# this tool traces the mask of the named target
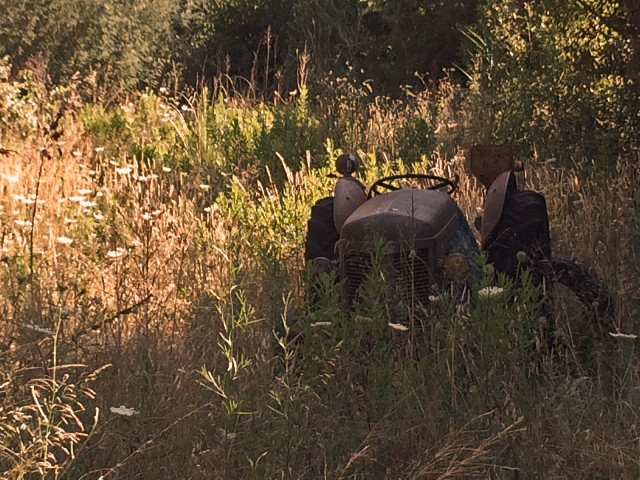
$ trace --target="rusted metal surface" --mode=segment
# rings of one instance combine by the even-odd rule
[[[517,189],[515,175],[510,171],[506,171],[499,175],[490,186],[487,191],[485,201],[481,227],[481,240],[484,245],[489,235],[497,225],[501,217],[506,195],[508,191]]]
[[[364,191],[364,186],[357,180],[350,176],[343,176],[337,180],[334,190],[334,197],[333,216],[336,229],[340,232],[345,221],[362,205],[367,201],[367,196]]]

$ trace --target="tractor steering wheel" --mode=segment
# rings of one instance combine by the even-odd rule
[[[391,191],[399,190],[402,187],[394,185],[392,182],[399,180],[411,179],[416,180],[431,180],[437,182],[439,182],[426,188],[430,190],[438,190],[445,187],[449,187],[446,193],[451,194],[456,189],[457,185],[453,180],[443,177],[426,174],[399,174],[385,177],[378,179],[370,186],[368,196],[370,198],[381,193],[378,189],[383,189]]]

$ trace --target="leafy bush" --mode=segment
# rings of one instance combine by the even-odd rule
[[[640,105],[637,93],[637,78],[623,67],[635,53],[630,33],[618,27],[617,18],[623,18],[626,10],[615,2],[560,2],[550,0],[541,2],[488,2],[484,4],[479,28],[465,30],[472,52],[471,80],[470,93],[465,109],[474,113],[470,121],[469,142],[510,142],[525,154],[535,153],[543,158],[579,158],[586,155],[607,164],[620,153],[632,150],[638,127],[637,117],[630,113]]]
[[[130,2],[126,0],[109,0],[98,2],[87,0],[64,0],[15,2],[10,0],[1,0],[0,9],[5,12],[0,22],[0,56],[8,55],[16,68],[23,68],[29,64],[42,64],[55,83],[66,82],[77,70],[84,77],[93,72],[113,86],[121,84],[128,87],[155,83],[166,69],[171,37],[171,15],[176,3],[171,0]]]
[[[106,0],[99,2],[83,0],[39,2],[34,0],[20,3],[2,0],[0,6],[6,14],[0,22],[0,56],[8,55],[16,69],[36,64],[57,83],[67,81],[77,70],[83,78],[94,72],[102,84],[127,88],[157,85],[159,81],[192,84],[199,80],[217,78],[225,88],[266,96],[274,90],[282,94],[295,87],[298,56],[304,52],[310,56],[309,81],[314,85],[327,77],[346,74],[351,67],[361,76],[360,81],[370,79],[379,91],[394,94],[399,85],[420,83],[415,74],[437,80],[442,68],[456,62],[461,36],[454,26],[472,22],[476,0],[464,0],[454,4],[417,2],[412,0],[397,2],[332,1],[266,0],[255,1],[231,0],[216,2],[205,0],[174,0],[148,1]]]

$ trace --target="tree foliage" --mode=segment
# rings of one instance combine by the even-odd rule
[[[44,63],[54,82],[63,81],[76,71],[85,74],[94,70],[126,82],[128,86],[154,84],[163,74],[178,70],[187,83],[222,74],[271,86],[287,72],[294,82],[298,55],[302,52],[309,54],[315,74],[320,78],[330,72],[340,74],[354,68],[371,78],[388,92],[405,83],[416,83],[415,73],[437,77],[441,67],[450,65],[457,59],[461,34],[455,29],[459,24],[472,22],[476,0],[464,0],[449,4],[421,0],[383,1],[347,0],[164,0],[158,1],[104,0],[97,2],[86,0],[28,0],[24,2],[0,0],[0,8],[6,13],[0,21],[0,55],[8,55],[17,68],[34,59]]]
[[[171,12],[174,5],[173,0],[108,0],[97,2],[90,0],[27,0],[21,3],[10,0],[0,0],[0,10],[6,13],[0,19],[0,55],[8,55],[12,61],[16,70],[35,63],[44,66],[54,82],[64,82],[77,71],[84,75],[94,72],[104,77],[121,82],[130,87],[154,83],[166,68],[171,38]]]
[[[180,86],[216,80],[221,87],[268,98],[275,93],[280,99],[298,88],[302,72],[312,100],[331,94],[334,80],[367,89],[373,95],[399,96],[404,86],[416,88],[433,87],[449,67],[468,75],[462,108],[465,142],[507,142],[518,146],[521,151],[551,157],[561,155],[606,159],[637,147],[640,101],[640,8],[635,0],[463,0],[448,2],[421,0],[31,0],[0,0],[0,57],[8,56],[15,72],[25,67],[40,66],[54,83],[63,83],[77,71],[84,76],[94,74],[108,87],[136,88],[171,83]],[[302,53],[305,58],[303,73],[299,64]]]
[[[637,70],[629,67],[638,54],[634,47],[638,32],[625,19],[632,13],[614,1],[573,0],[568,2],[556,0],[533,0],[529,1],[487,2],[482,7],[482,16],[476,28],[466,30],[471,52],[470,71],[473,86],[468,105],[475,114],[472,124],[478,141],[495,141],[511,143],[551,156],[567,153],[580,157],[584,155],[604,159],[631,147],[630,138],[637,135],[639,125],[636,113],[640,105]]]

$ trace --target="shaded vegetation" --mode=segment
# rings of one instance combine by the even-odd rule
[[[0,64],[0,468],[2,478],[639,478],[640,373],[634,351],[640,311],[640,245],[638,149],[638,9],[633,1],[395,2],[290,2],[286,1],[0,2],[0,53],[10,56]],[[308,285],[303,255],[306,222],[313,202],[331,192],[334,159],[345,150],[357,150],[365,162],[364,183],[392,172],[415,171],[459,179],[456,201],[471,221],[482,204],[483,192],[467,171],[467,150],[474,142],[511,142],[526,165],[525,184],[546,194],[554,250],[574,253],[598,269],[617,298],[615,335],[589,339],[587,352],[579,348],[578,329],[585,313],[568,291],[541,292],[526,276],[515,286],[479,260],[483,273],[468,305],[455,303],[445,283],[415,324],[398,326],[384,275],[373,268],[352,311],[342,308],[340,285],[332,275],[319,276],[315,309],[307,304]],[[545,293],[553,300],[559,343],[553,352],[544,351],[540,324]],[[287,320],[295,320],[304,340],[291,341]]]

